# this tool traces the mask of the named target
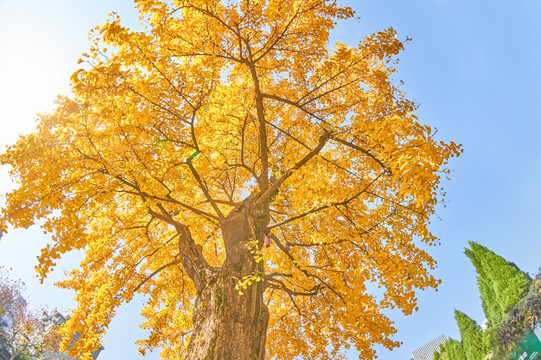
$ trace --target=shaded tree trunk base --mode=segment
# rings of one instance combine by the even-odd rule
[[[235,286],[237,281],[235,276],[231,276],[231,270],[225,266],[211,281],[196,298],[193,321],[194,325],[191,342],[188,348],[187,360],[264,360],[266,335],[269,318],[268,310],[263,301],[263,282],[256,282],[243,291],[241,296]]]
[[[240,294],[236,286],[244,277],[251,275],[264,276],[263,263],[255,261],[248,242],[256,240],[261,246],[265,227],[269,218],[260,216],[251,205],[242,209],[231,213],[221,224],[228,258],[220,268],[215,268],[206,274],[195,299],[193,314],[193,331],[186,358],[192,360],[264,360],[267,328],[269,320],[269,311],[263,300],[263,295],[265,288],[264,281],[254,281]]]

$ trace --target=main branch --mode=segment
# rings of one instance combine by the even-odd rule
[[[211,268],[205,259],[202,253],[202,249],[201,245],[196,244],[187,226],[181,223],[176,220],[159,205],[161,212],[157,212],[149,208],[149,213],[156,218],[174,226],[179,236],[178,245],[179,247],[180,259],[185,270],[189,277],[193,280],[197,290],[199,291],[206,285]]]
[[[261,186],[261,190],[264,191],[268,189],[268,151],[267,136],[265,116],[265,112],[263,102],[263,96],[261,92],[258,75],[254,64],[248,61],[248,65],[253,79],[257,112],[259,128],[260,158],[261,156],[261,172],[260,176]]]

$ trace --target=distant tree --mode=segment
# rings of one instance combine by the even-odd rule
[[[467,360],[481,360],[490,352],[486,347],[481,327],[472,319],[462,312],[455,310],[455,317],[461,336],[461,340]]]
[[[474,242],[469,242],[470,249],[465,249],[465,254],[469,257],[477,272],[477,281],[481,297],[484,312],[490,325],[498,324],[510,308],[521,300],[527,293],[532,281],[530,277],[519,269],[514,263],[509,262],[502,257],[496,254],[487,248]]]
[[[57,333],[54,329],[45,329],[43,323],[37,315],[28,308],[24,295],[25,286],[23,282],[10,279],[5,269],[0,267],[0,349],[7,353],[2,355],[9,356],[8,360],[25,360],[41,354],[44,349],[50,350],[54,350],[58,344],[59,340]]]

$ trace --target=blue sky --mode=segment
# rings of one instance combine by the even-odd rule
[[[389,313],[399,330],[394,339],[403,341],[404,346],[391,352],[378,348],[379,360],[410,359],[411,351],[443,333],[454,338],[460,337],[452,314],[456,307],[481,323],[484,319],[476,286],[473,267],[462,252],[469,239],[483,244],[528,272],[535,273],[541,264],[541,140],[541,69],[539,65],[541,57],[541,3],[537,0],[494,1],[440,0],[351,0],[343,2],[356,9],[361,20],[341,23],[332,38],[354,45],[364,35],[393,26],[401,39],[412,38],[401,55],[396,79],[406,81],[402,89],[421,106],[417,113],[421,122],[438,127],[438,139],[463,143],[464,155],[451,161],[452,181],[443,183],[448,193],[446,207],[440,207],[432,222],[432,231],[442,239],[441,247],[428,249],[440,264],[436,272],[443,282],[438,292],[428,291],[419,293],[420,311],[408,317],[394,312]],[[87,36],[89,29],[104,22],[108,13],[115,10],[124,18],[134,19],[135,15],[131,1],[0,0],[0,148],[15,141],[18,134],[32,131],[35,112],[50,110],[55,94],[67,92],[71,73],[77,69],[76,60],[89,47]],[[62,270],[77,263],[78,254],[71,255],[60,263],[60,269],[41,286],[34,277],[34,266],[40,248],[47,240],[38,229],[12,231],[0,241],[0,264],[12,269],[12,276],[27,281],[31,304],[43,304],[65,310],[74,305],[71,294],[54,288],[51,284],[62,276]],[[137,328],[140,299],[120,310],[104,342],[105,349],[99,360],[135,359],[137,355],[133,341],[143,333]],[[11,188],[5,169],[0,169],[0,193]],[[351,360],[358,357],[351,352]]]

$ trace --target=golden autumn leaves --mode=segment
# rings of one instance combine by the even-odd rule
[[[142,352],[161,346],[163,359],[181,358],[190,341],[192,307],[197,291],[186,264],[179,229],[189,229],[195,248],[210,267],[221,267],[227,257],[220,226],[227,215],[241,208],[249,196],[263,209],[274,241],[270,248],[261,247],[265,271],[233,282],[241,289],[250,282],[265,282],[265,302],[271,311],[267,339],[267,358],[291,359],[298,356],[315,359],[338,358],[341,347],[355,346],[366,359],[374,356],[373,343],[392,348],[399,344],[389,338],[395,331],[382,309],[396,307],[409,315],[416,307],[415,290],[437,286],[438,282],[430,273],[436,262],[418,246],[418,239],[431,245],[438,241],[426,226],[441,196],[440,177],[447,172],[447,160],[461,152],[460,145],[435,141],[433,129],[418,122],[413,112],[417,106],[393,85],[393,59],[403,47],[392,28],[366,37],[354,48],[340,43],[328,51],[328,35],[337,20],[353,17],[353,11],[329,0],[269,1],[180,0],[171,2],[137,1],[144,30],[127,30],[117,14],[91,34],[92,48],[82,59],[84,68],[72,75],[73,95],[60,99],[56,111],[41,117],[36,133],[23,137],[2,156],[2,163],[11,165],[20,187],[8,195],[1,219],[3,225],[26,227],[41,219],[54,242],[43,250],[38,270],[45,277],[56,258],[69,251],[83,248],[87,257],[61,286],[75,290],[78,306],[64,331],[68,337],[76,332],[83,334],[75,350],[88,353],[96,348],[119,304],[131,300],[135,292],[144,294],[147,301],[142,312],[151,335],[138,343]],[[381,286],[381,293],[373,295],[371,282]]]

